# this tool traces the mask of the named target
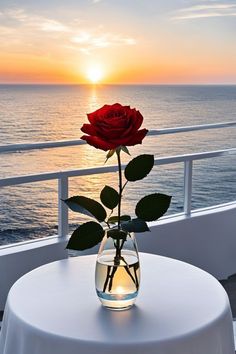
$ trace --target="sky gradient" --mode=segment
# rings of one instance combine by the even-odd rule
[[[29,0],[0,0],[0,83],[89,83],[88,77],[91,70],[98,70],[101,75],[101,83],[148,84],[236,84],[236,1],[202,0],[84,0],[43,0],[36,2]]]

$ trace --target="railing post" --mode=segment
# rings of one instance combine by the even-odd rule
[[[68,209],[67,205],[63,202],[63,200],[68,198],[68,177],[63,177],[58,179],[58,237],[62,237],[67,235],[69,231],[68,218]]]
[[[184,162],[184,212],[187,216],[191,214],[191,209],[192,191],[192,173],[193,161],[191,160],[189,160]]]

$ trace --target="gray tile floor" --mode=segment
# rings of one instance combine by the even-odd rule
[[[226,291],[228,295],[231,307],[232,314],[234,319],[233,325],[234,331],[234,336],[235,346],[236,344],[236,274],[233,275],[228,278],[229,279],[221,280],[220,282]],[[236,352],[234,353],[236,354]]]
[[[0,311],[0,329],[1,327],[3,314],[3,311]]]
[[[220,282],[226,291],[228,295],[231,307],[233,318],[236,319],[236,274],[233,275],[228,278],[229,279],[221,280]]]

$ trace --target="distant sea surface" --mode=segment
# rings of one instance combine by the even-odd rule
[[[87,121],[86,113],[94,111],[103,105],[118,102],[138,108],[144,117],[143,127],[155,129],[222,122],[236,121],[236,86],[102,86],[92,87],[86,86],[0,85],[0,145],[20,143],[76,139],[81,137],[81,125]],[[57,180],[1,188],[0,197],[0,245],[57,234]],[[105,153],[87,145],[79,147],[60,148],[0,154],[0,178],[62,170],[100,166],[104,165]],[[194,162],[192,207],[195,209],[236,200],[236,153],[224,157]],[[133,157],[140,153],[152,153],[159,157],[197,152],[210,151],[235,147],[236,128],[223,128],[196,132],[173,134],[145,138],[142,145],[129,148]],[[141,181],[128,184],[123,203],[123,212],[133,215],[135,204],[143,195],[155,192],[165,193],[173,196],[169,214],[183,211],[183,163],[162,166],[156,166],[147,178]],[[99,192],[105,184],[117,187],[117,174],[104,174],[70,179],[70,196],[77,194],[99,199]],[[70,213],[70,223],[72,228],[83,220],[79,214]],[[107,163],[116,164],[115,157]],[[126,155],[122,161],[127,161]]]

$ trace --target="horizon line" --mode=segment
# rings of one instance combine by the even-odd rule
[[[10,82],[0,82],[1,87],[2,86],[18,86],[16,85],[23,86],[55,86],[85,86],[92,87],[113,86],[235,86],[236,82],[230,83],[225,82],[225,83],[221,82],[215,83],[166,83],[99,83],[95,84],[89,83],[44,83],[31,82],[33,83],[18,82],[14,83]]]

